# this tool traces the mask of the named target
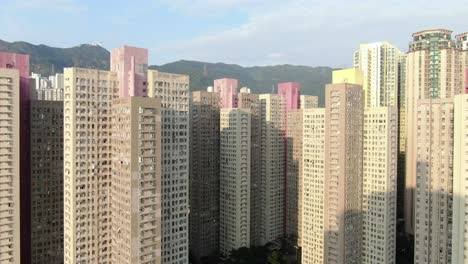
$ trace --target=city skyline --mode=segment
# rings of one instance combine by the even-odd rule
[[[31,71],[32,55],[0,52],[0,262],[28,264],[33,263],[90,263],[215,264],[250,263],[238,259],[254,253],[255,263],[331,264],[348,263],[455,263],[467,263],[468,207],[467,149],[468,132],[468,33],[435,28],[416,31],[409,35],[408,52],[402,53],[391,41],[363,42],[349,56],[352,67],[327,72],[327,84],[320,87],[325,95],[325,105],[319,105],[319,96],[302,94],[306,87],[300,81],[279,79],[271,91],[255,93],[235,79],[224,76],[207,80],[200,91],[190,91],[191,76],[187,73],[149,69],[149,49],[126,45],[111,49],[109,68],[103,70],[76,66],[64,67],[64,73],[42,76]]]
[[[322,2],[298,0],[289,1],[203,0],[192,1],[142,0],[130,4],[124,0],[113,1],[112,5],[99,1],[56,0],[50,1],[43,0],[23,1],[16,0],[5,3],[0,13],[0,22],[5,26],[0,33],[0,39],[7,41],[27,41],[33,43],[66,48],[85,43],[101,43],[109,50],[124,43],[140,47],[148,47],[150,60],[157,65],[182,59],[212,62],[221,62],[238,64],[243,66],[288,64],[314,66],[352,67],[352,52],[358,48],[360,43],[368,43],[387,40],[406,53],[408,45],[408,36],[413,32],[429,28],[449,28],[459,33],[463,32],[465,12],[457,6],[463,6],[463,0],[448,0],[444,9],[440,9],[438,1],[415,1],[407,2],[400,0],[381,3],[361,0],[357,1],[336,1]],[[119,31],[108,31],[109,27],[118,27]],[[354,14],[366,13],[365,18]],[[347,23],[333,23],[336,19]],[[244,48],[245,43],[249,45],[249,49]],[[74,16],[73,21],[66,18]],[[285,43],[282,39],[289,39]],[[70,28],[74,28],[73,34]]]

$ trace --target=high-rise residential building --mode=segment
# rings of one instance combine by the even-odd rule
[[[455,37],[457,41],[457,47],[462,50],[468,50],[468,32],[464,32],[466,33],[459,34]]]
[[[457,47],[461,52],[460,57],[461,55],[462,71],[462,75],[464,74],[463,70],[468,69],[468,32],[464,32],[466,33],[459,34],[455,36],[456,41],[456,45]],[[465,79],[462,79],[464,82],[464,87],[468,86],[468,81],[465,81]]]
[[[250,246],[250,163],[251,159],[250,154],[251,127],[250,112],[242,109],[223,108],[220,114],[220,210],[220,253],[225,256],[229,256],[232,250]]]
[[[130,96],[147,96],[147,88],[148,56],[148,49],[126,46],[121,46],[123,47],[116,48],[111,51],[111,71],[117,72],[120,86],[119,97],[124,98]]]
[[[362,233],[362,141],[364,101],[362,86],[347,83],[331,84],[326,86],[326,98],[325,159],[324,207],[325,251],[324,255],[326,263],[361,263]]]
[[[404,207],[405,203],[404,199],[405,195],[405,180],[406,172],[405,174],[406,162],[406,137],[407,133],[406,128],[406,54],[402,53],[399,58],[399,71],[398,76],[399,80],[398,97],[398,120],[399,124],[398,137],[398,155],[397,178],[397,219],[404,219]]]
[[[58,101],[63,101],[64,75],[59,73],[48,77],[43,77],[39,74],[35,73],[31,73],[31,84],[34,89],[33,90],[36,94],[37,100]]]
[[[300,95],[300,109],[306,109],[317,108],[318,106],[318,96]]]
[[[64,75],[60,73],[56,73],[53,79],[54,80],[53,83],[52,87],[56,89],[58,89],[63,90],[64,86]]]
[[[77,68],[64,68],[65,83],[64,94],[64,263],[111,263],[111,210],[110,206],[111,180],[111,144],[110,140],[111,132],[111,101],[118,96],[118,75],[114,72]]]
[[[261,170],[260,166],[261,162],[261,137],[260,114],[261,109],[260,107],[259,94],[250,93],[250,89],[243,87],[238,95],[238,105],[239,109],[249,110],[251,118],[251,139],[250,143],[251,149],[251,158],[250,179],[251,179],[250,188],[250,244],[256,246],[261,245],[260,240],[260,229],[262,216],[261,209],[262,203],[260,199],[262,198],[260,191],[262,186],[261,183]]]
[[[325,151],[325,108],[310,109],[305,109],[303,115],[303,164],[302,169],[303,173],[302,190],[302,219],[301,238],[302,254],[301,260],[303,264],[311,264],[324,263],[325,245],[324,218],[325,202],[324,195],[325,173],[324,169]]]
[[[405,222],[405,231],[409,234],[414,235],[415,215],[415,196],[417,168],[417,144],[418,140],[417,129],[417,105],[418,101],[424,99],[453,98],[453,96],[463,92],[462,71],[466,67],[466,63],[462,58],[466,56],[466,51],[457,47],[451,37],[452,31],[441,29],[434,29],[432,30],[426,30],[414,33],[406,61],[406,134],[406,166],[405,171],[406,175],[405,180],[405,208],[404,212]]]
[[[238,104],[237,99],[238,93],[237,88],[238,90],[238,81],[239,80],[235,79],[223,78],[225,79],[220,79],[214,80],[214,92],[216,92],[220,94],[220,107],[223,108],[237,108]]]
[[[53,89],[39,89],[41,90],[37,90],[37,96],[38,100],[57,101],[63,101],[63,90]]]
[[[11,83],[5,83],[4,88],[5,97],[7,105],[12,107],[5,110],[7,114],[12,114],[11,124],[7,119],[4,126],[11,126],[4,131],[6,139],[10,140],[10,144],[16,144],[17,139],[20,149],[18,154],[9,156],[5,162],[5,171],[16,170],[15,166],[16,158],[19,157],[19,171],[14,174],[20,180],[9,178],[14,189],[7,191],[10,199],[16,200],[13,205],[9,204],[9,210],[6,217],[11,220],[15,217],[19,208],[21,216],[19,220],[20,225],[14,228],[20,228],[21,244],[21,259],[29,259],[31,246],[30,241],[30,146],[30,83],[30,72],[29,55],[25,55],[12,53],[0,52],[0,68],[5,69],[15,69],[19,72],[18,81],[18,87],[16,84],[16,75],[8,71],[5,71],[5,81],[10,80]],[[0,235],[1,240],[3,234],[8,236],[7,249],[5,260],[19,261],[19,256],[17,253],[19,242],[16,236],[16,231],[10,230]],[[15,124],[17,116],[19,119],[19,138],[16,138],[15,129]],[[9,150],[16,153],[14,149],[9,148],[6,142],[4,146]],[[19,102],[15,101],[18,92]],[[3,187],[10,188],[6,182]],[[17,187],[19,188],[19,193],[15,192]],[[15,218],[15,223],[18,223],[17,218]],[[17,196],[22,195],[20,200]],[[13,91],[7,89],[9,89],[16,89]]]
[[[41,86],[40,87],[42,75],[37,73],[32,72],[30,78],[32,80],[30,81],[35,83],[35,85],[34,85],[36,89],[39,89]]]
[[[47,89],[40,89],[36,90],[37,96],[37,100],[54,101],[63,101],[63,89],[45,88]]]
[[[284,124],[285,134],[284,143],[285,149],[284,158],[285,162],[284,171],[284,221],[284,229],[283,234],[292,238],[296,245],[299,241],[298,225],[300,217],[298,216],[300,199],[299,198],[299,187],[301,179],[301,173],[300,166],[302,158],[302,113],[297,111],[300,107],[300,95],[301,87],[300,83],[294,82],[278,83],[278,94],[284,99]],[[289,117],[293,118],[290,125]],[[293,133],[291,136],[289,132]]]
[[[415,234],[414,263],[451,263],[451,247],[452,223],[453,219],[452,210],[453,180],[453,130],[454,126],[453,105],[453,99],[447,98],[443,99],[423,99],[418,101],[416,109],[417,146],[416,167],[415,214]]]
[[[332,83],[334,84],[345,83],[349,83],[354,84],[363,85],[364,82],[363,77],[363,73],[361,69],[357,68],[348,68],[350,69],[334,70],[332,73]]]
[[[288,82],[284,83],[279,83],[278,86],[278,94],[279,94],[284,98],[285,102],[285,109],[288,110],[295,109],[299,109],[300,107],[300,95],[301,87],[300,83],[294,82]]]
[[[116,99],[112,102],[112,112],[110,117],[112,125],[111,138],[110,136],[111,146],[112,184],[110,192],[110,213],[113,225],[109,226],[112,242],[109,263],[153,263],[158,264],[162,263],[161,258],[161,150],[161,123],[160,98],[127,97]]]
[[[363,85],[366,107],[377,107],[394,106],[399,107],[402,120],[400,129],[404,129],[404,103],[402,107],[402,98],[404,98],[404,81],[406,80],[401,78],[405,76],[405,59],[406,55],[400,51],[397,47],[385,41],[365,44],[361,44],[359,48],[354,55],[354,67],[362,71]],[[399,201],[400,217],[402,217],[403,213],[405,165],[404,147],[400,147],[399,158],[399,171],[398,175],[399,179],[398,183],[399,185],[398,189],[399,193],[398,197]],[[400,134],[400,143],[404,144],[405,140],[404,135],[404,130],[399,130]]]
[[[468,233],[468,182],[466,175],[468,175],[468,95],[464,94],[465,95],[456,95],[454,98],[454,128],[453,173],[453,211],[452,220],[451,255],[453,264],[465,264],[468,260],[468,240],[465,238]]]
[[[397,47],[385,41],[381,42],[378,42],[366,44],[361,44],[359,50],[354,53],[354,67],[362,70],[363,76],[363,86],[365,98],[365,106],[368,107],[393,106],[397,106],[398,100],[398,76],[399,70],[398,65],[401,52]]]
[[[161,155],[162,159],[162,258],[162,263],[188,263],[189,253],[189,232],[188,228],[189,222],[189,122],[189,76],[185,75],[167,73],[150,70],[148,73],[148,97],[159,97],[161,100],[162,131],[161,144],[162,151]]]
[[[31,256],[27,263],[45,263],[58,264],[63,263],[64,259],[63,252],[63,210],[64,206],[63,199],[63,153],[63,101],[53,101],[33,100],[31,103],[31,126],[31,144],[31,178],[30,182],[31,186],[31,234],[30,238],[31,244]]]
[[[18,176],[20,173],[20,84],[20,75],[19,70],[3,68],[5,66],[0,64],[0,100],[1,104],[0,109],[0,151],[1,155],[0,170],[0,178],[2,183],[0,186],[0,193],[2,197],[0,200],[0,221],[2,224],[2,232],[0,232],[0,241],[2,241],[0,248],[0,262],[5,263],[20,263],[20,214],[20,179]]]
[[[362,206],[362,263],[395,263],[396,247],[396,238],[397,184],[396,180],[397,175],[398,131],[398,113],[396,105],[388,107],[377,107],[365,108],[364,113],[363,140],[363,155]]]
[[[285,211],[285,222],[286,226],[285,235],[291,238],[293,243],[298,246],[301,246],[302,208],[302,183],[303,179],[302,170],[302,166],[303,130],[303,109],[292,109],[287,112],[286,139],[286,157],[287,161],[286,168],[286,184],[285,191],[286,204]]]
[[[457,48],[461,50],[461,60],[462,66],[461,64],[462,70],[462,77],[461,77],[463,82],[462,89],[465,89],[461,92],[467,94],[468,94],[468,32],[457,35],[455,38],[456,38],[456,44]]]
[[[220,156],[219,141],[220,130],[219,127],[220,119],[219,94],[214,92],[202,91],[192,92],[190,108],[190,186],[189,190],[190,202],[190,226],[189,230],[190,246],[190,252],[198,263],[202,257],[211,256],[215,256],[219,250],[219,191],[220,177],[219,173],[220,165],[219,160]]]
[[[39,74],[33,73],[31,75],[31,84],[32,92],[35,92],[35,97],[37,100],[58,101],[63,101],[63,94],[64,80],[63,74],[58,73],[54,75],[48,77],[43,77]],[[30,99],[33,99],[32,95]]]
[[[284,236],[285,179],[285,148],[284,144],[285,132],[285,122],[284,113],[285,105],[284,100],[280,95],[274,94],[259,94],[260,108],[260,169],[260,219],[259,223],[260,235],[260,244],[262,245],[280,238]]]

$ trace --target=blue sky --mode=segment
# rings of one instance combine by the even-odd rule
[[[318,66],[348,67],[352,65],[352,52],[362,43],[386,40],[398,46],[401,50],[406,51],[413,32],[430,28],[445,28],[453,30],[455,34],[468,31],[468,17],[466,0],[414,0],[408,1],[396,0],[260,0],[75,0],[0,0],[0,39],[11,41],[23,40],[32,43],[60,47],[69,47],[84,43],[102,43],[108,50],[123,44],[149,48],[150,64],[161,64],[182,59],[241,64],[245,66],[287,64]]]

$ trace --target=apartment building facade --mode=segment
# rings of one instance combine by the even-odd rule
[[[189,258],[189,132],[189,76],[185,75],[166,73],[153,70],[148,70],[148,97],[157,97],[161,99],[161,116],[162,120],[161,125],[161,145],[162,151],[161,155],[162,169],[162,263],[187,263]]]
[[[153,263],[158,264],[162,263],[161,252],[161,127],[160,98],[127,97],[113,100],[111,113],[112,131],[110,137],[111,142],[112,170],[112,183],[110,195],[111,221],[111,236],[112,240],[111,251],[111,263]]]
[[[220,165],[219,161],[220,157],[219,141],[220,133],[219,125],[220,119],[219,94],[214,92],[202,91],[191,92],[190,117],[190,198],[190,227],[189,231],[190,237],[190,252],[199,262],[202,257],[214,255],[219,251],[219,200],[220,180],[219,175]]]
[[[446,98],[444,99],[431,99],[419,100],[417,104],[417,143],[415,209],[415,232],[414,263],[451,263],[451,243],[453,214],[452,209],[453,181],[453,144],[454,132],[453,99]]]
[[[298,246],[301,246],[302,211],[302,185],[303,177],[302,166],[303,160],[302,156],[303,140],[303,109],[295,109],[287,111],[286,144],[286,157],[287,161],[286,170],[286,198],[285,221],[286,226],[285,235],[291,238],[294,243]]]
[[[379,42],[365,44],[361,44],[359,50],[356,51],[354,55],[354,67],[360,69],[363,74],[363,86],[365,98],[365,106],[368,107],[393,106],[397,106],[398,102],[399,69],[398,65],[401,52],[397,47],[385,41]]]
[[[111,177],[111,145],[110,141],[111,129],[111,104],[118,94],[118,75],[114,72],[77,68],[64,68],[65,85],[64,92],[64,263],[111,263],[111,213],[110,209]]]
[[[253,246],[261,245],[260,240],[260,228],[258,228],[261,224],[261,206],[262,206],[260,193],[261,187],[261,170],[260,166],[261,162],[261,141],[260,110],[261,112],[259,95],[250,92],[249,88],[242,88],[238,96],[238,108],[241,109],[250,111],[251,121],[251,139],[250,143],[251,149],[251,159],[250,178],[251,180],[250,187],[250,244]]]
[[[30,262],[35,263],[45,263],[58,264],[63,263],[64,259],[63,252],[63,235],[64,230],[63,219],[63,207],[64,209],[63,194],[64,185],[63,168],[63,101],[56,101],[34,100],[31,101],[30,120],[31,159],[30,163],[31,169],[31,232],[30,236],[31,248]]]
[[[220,101],[220,107],[223,108],[237,108],[238,104],[237,98],[238,94],[238,79],[222,78],[224,79],[220,79],[214,80],[214,92],[219,93]]]
[[[5,89],[16,89],[13,91],[5,91],[4,99],[13,99],[8,101],[8,104],[16,104],[10,109],[15,111],[13,118],[19,117],[19,158],[19,172],[16,174],[19,179],[18,183],[15,179],[9,179],[15,182],[14,187],[18,186],[19,190],[17,194],[15,190],[9,190],[14,192],[13,196],[19,200],[11,205],[20,211],[18,213],[22,216],[18,220],[20,224],[18,227],[20,232],[21,246],[19,249],[15,246],[19,246],[19,242],[7,242],[8,246],[14,244],[14,250],[8,249],[9,255],[14,254],[14,261],[19,261],[19,255],[16,255],[16,251],[20,250],[21,259],[29,259],[31,247],[30,240],[30,192],[30,155],[30,119],[30,81],[29,77],[30,73],[30,66],[29,55],[4,52],[0,52],[0,68],[5,69],[18,70],[18,87],[14,79],[17,78],[10,73],[6,73],[6,79],[12,80],[10,84],[5,83]],[[16,98],[16,93],[19,93],[19,101],[17,102],[12,98]],[[13,213],[16,216],[16,212],[9,212],[7,217],[11,217]],[[21,199],[15,197],[21,193]],[[5,233],[10,236],[10,232]],[[16,159],[15,155],[12,159]],[[10,121],[15,121],[15,118]],[[9,137],[13,136],[10,133]]]
[[[303,113],[303,158],[302,173],[303,177],[302,186],[302,212],[301,244],[302,248],[301,253],[301,261],[305,264],[309,264],[324,263],[325,245],[324,215],[326,202],[324,198],[325,170],[325,108],[305,109]]]
[[[261,213],[259,222],[260,236],[260,244],[265,245],[266,243],[274,241],[282,237],[284,233],[285,185],[285,173],[285,149],[284,144],[285,130],[284,113],[285,105],[284,100],[280,95],[274,94],[259,94],[260,108],[260,160],[260,209]]]
[[[124,98],[131,96],[146,96],[148,92],[147,90],[148,56],[148,51],[147,49],[128,46],[122,46],[112,50],[110,56],[111,71],[117,72],[120,87],[119,92],[119,97]]]
[[[0,219],[3,229],[0,235],[0,239],[4,244],[0,248],[0,261],[3,263],[19,263],[21,258],[20,249],[21,244],[20,233],[20,195],[20,179],[18,176],[20,173],[20,113],[20,74],[17,69],[5,68],[0,68],[0,100],[1,104],[0,109],[0,137],[1,141],[0,146],[1,160],[0,164],[1,178],[0,192],[2,197],[0,200],[0,207],[2,212]]]
[[[251,135],[251,126],[250,112],[242,109],[222,108],[220,114],[220,212],[220,254],[224,256],[229,256],[232,250],[250,246],[250,173],[251,149],[250,145]]]
[[[395,263],[396,247],[397,180],[398,126],[398,114],[396,105],[389,107],[375,107],[365,108],[364,113],[363,138],[363,154],[362,215],[363,219],[362,228],[362,263]]]
[[[456,43],[452,38],[452,31],[443,29],[432,29],[414,33],[407,56],[406,63],[406,147],[405,209],[404,213],[405,221],[405,231],[411,235],[415,235],[415,196],[417,179],[418,153],[417,141],[418,143],[417,112],[418,102],[425,99],[452,98],[456,95],[463,92],[462,70],[466,67],[466,63],[463,59],[466,55],[466,51],[456,47]]]
[[[468,200],[467,196],[468,192],[468,181],[466,177],[468,174],[468,118],[468,95],[464,94],[462,95],[456,95],[454,98],[454,138],[453,142],[454,146],[453,153],[453,203],[452,207],[453,211],[452,220],[453,218],[451,244],[451,256],[453,264],[461,264],[467,262],[468,258],[468,240],[465,238],[468,233]]]
[[[325,248],[324,257],[326,263],[361,263],[362,237],[362,150],[363,112],[364,98],[362,86],[347,83],[331,84],[326,86],[326,112],[325,117],[326,121],[325,134],[325,174],[324,191],[325,209],[324,216]]]
[[[304,95],[300,95],[300,109],[306,109],[317,108],[318,106],[318,96]]]

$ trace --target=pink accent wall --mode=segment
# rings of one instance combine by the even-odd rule
[[[285,98],[286,108],[286,110],[297,109],[301,108],[300,107],[300,95],[301,87],[300,83],[294,82],[288,82],[284,83],[279,83],[278,86],[278,94]]]
[[[220,79],[214,80],[214,92],[218,92],[220,95],[220,107],[223,108],[237,108],[238,104],[238,97],[237,99],[238,94],[237,89],[238,91],[238,81],[239,80],[235,79],[223,78],[225,79]]]
[[[133,96],[147,96],[147,79],[148,57],[148,49],[126,46],[121,46],[123,47],[116,48],[111,51],[111,71],[114,71],[118,73],[119,83],[120,86],[119,97],[123,98]]]
[[[0,52],[0,68],[7,68],[16,69],[19,71],[20,79],[19,95],[20,123],[20,204],[20,215],[21,259],[28,261],[30,258],[30,217],[31,219],[30,210],[30,187],[30,118],[30,88],[29,84],[30,68],[29,55],[19,54],[14,53]]]

